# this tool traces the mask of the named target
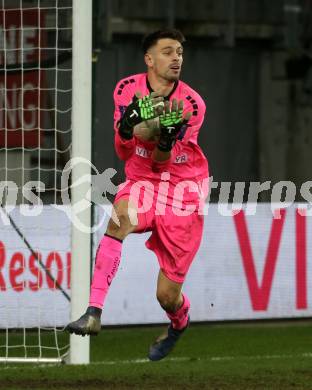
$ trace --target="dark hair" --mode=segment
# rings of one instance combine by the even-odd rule
[[[144,37],[142,43],[142,48],[144,55],[148,50],[148,49],[156,44],[157,44],[158,40],[167,38],[179,41],[181,44],[185,42],[185,38],[183,34],[178,30],[174,29],[162,29],[164,30],[159,30],[149,34]]]

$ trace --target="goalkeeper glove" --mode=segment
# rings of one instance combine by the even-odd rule
[[[133,128],[140,123],[146,120],[152,119],[158,116],[162,112],[163,108],[163,97],[158,96],[158,93],[153,92],[149,95],[145,96],[142,98],[138,97],[139,94],[136,94],[133,99],[129,106],[128,106],[119,123],[119,133],[121,137],[127,140],[132,139],[133,135]]]
[[[160,123],[160,134],[159,141],[157,146],[160,151],[165,152],[170,152],[175,144],[178,136],[180,132],[183,128],[188,126],[188,122],[191,116],[191,113],[187,113],[185,117],[183,117],[183,101],[181,100],[178,108],[176,99],[173,99],[171,111],[170,108],[170,102],[165,102],[165,114],[160,115],[159,119]]]

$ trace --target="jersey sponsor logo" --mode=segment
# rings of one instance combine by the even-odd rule
[[[136,149],[136,155],[137,155],[144,158],[150,158],[152,153],[152,151],[150,151],[142,147],[137,146]]]
[[[176,156],[174,163],[179,164],[179,163],[183,163],[187,162],[188,158],[188,155],[187,154],[184,154]]]
[[[144,158],[150,158],[152,154],[152,151],[150,151],[142,147],[137,146],[136,149],[136,155],[137,155]],[[178,164],[182,163],[186,163],[188,160],[188,156],[185,152],[184,154],[179,155],[175,157],[174,163]]]

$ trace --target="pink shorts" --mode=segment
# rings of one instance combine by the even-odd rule
[[[183,283],[189,268],[199,248],[202,237],[203,229],[203,216],[195,212],[187,216],[176,215],[171,206],[164,206],[166,212],[162,213],[156,212],[156,205],[157,193],[149,195],[147,191],[141,191],[135,200],[131,188],[134,182],[126,182],[120,186],[114,202],[115,203],[122,199],[127,199],[131,200],[137,204],[139,208],[137,226],[135,232],[140,233],[151,231],[152,233],[146,243],[146,247],[151,250],[156,254],[161,269],[168,279],[178,283]],[[149,202],[143,201],[143,196],[150,197],[150,202],[145,210],[144,206]]]

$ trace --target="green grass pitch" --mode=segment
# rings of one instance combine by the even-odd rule
[[[281,323],[255,323],[215,325],[211,324],[193,324],[187,331],[172,354],[161,362],[148,362],[145,357],[149,344],[165,327],[103,328],[99,336],[91,338],[91,364],[86,366],[52,365],[32,365],[0,364],[0,389],[29,389],[88,390],[107,389],[124,390],[128,389],[139,390],[143,389],[154,390],[180,390],[205,389],[214,390],[225,389],[234,390],[257,389],[261,390],[312,389],[312,333],[310,321],[300,322],[296,321]]]

